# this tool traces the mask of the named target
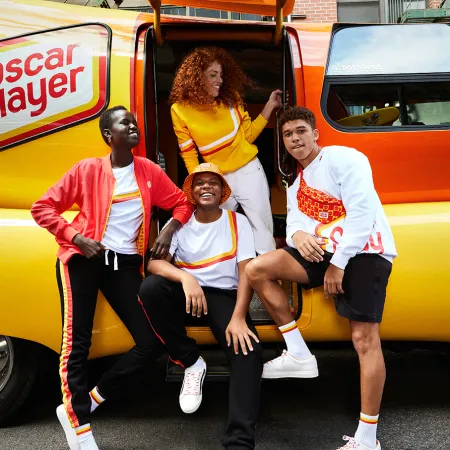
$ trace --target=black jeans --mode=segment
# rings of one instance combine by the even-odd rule
[[[150,359],[156,359],[165,349],[149,325],[138,299],[138,293],[142,280],[139,270],[142,260],[140,255],[129,255],[117,254],[118,270],[114,270],[114,252],[110,252],[108,256],[109,265],[105,265],[104,258],[90,260],[81,255],[74,255],[66,265],[57,259],[56,271],[61,300],[63,323],[63,336],[60,361],[60,372],[64,404],[73,427],[80,426],[90,422],[90,408],[91,402],[87,385],[86,366],[90,345],[98,292],[100,290],[133,337],[135,345],[128,353],[124,354],[110,370],[105,373],[97,385],[102,395],[107,397]]]
[[[203,288],[207,300],[208,308],[207,318],[212,332],[229,359],[231,364],[231,371],[229,393],[229,409],[228,428],[223,441],[223,447],[230,449],[254,449],[255,443],[255,429],[260,403],[260,389],[263,364],[263,357],[261,345],[253,341],[254,351],[245,356],[240,352],[236,355],[232,347],[227,347],[225,332],[233,313],[236,302],[236,291],[211,288]],[[180,363],[185,367],[189,367],[197,361],[199,354],[195,340],[187,336],[185,328],[186,306],[185,294],[180,283],[172,282],[160,276],[152,275],[145,279],[142,284],[139,295],[148,314],[149,319],[156,333],[162,338],[168,349],[171,359]],[[247,316],[247,324],[252,331],[257,334],[249,316]]]

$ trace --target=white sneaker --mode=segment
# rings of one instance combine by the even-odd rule
[[[82,441],[81,440],[79,444],[80,446],[80,450],[99,450],[98,446],[97,445],[93,436],[91,435],[88,440]]]
[[[70,450],[80,450],[79,442],[78,437],[75,430],[72,426],[68,417],[67,413],[63,404],[62,404],[56,408],[56,414],[61,425],[63,427]]]
[[[185,370],[183,383],[179,398],[180,406],[183,412],[188,414],[193,413],[198,409],[202,401],[202,388],[206,373],[206,362],[200,357],[204,364],[204,368],[193,367],[187,368]]]
[[[264,364],[262,378],[268,379],[287,378],[311,378],[318,377],[318,368],[315,356],[312,356],[306,359],[302,360],[297,359],[288,352],[284,350],[281,356]]]
[[[342,447],[336,450],[381,450],[381,446],[379,441],[377,439],[376,444],[377,444],[375,448],[371,448],[362,443],[357,444],[354,438],[352,437],[347,436],[343,436],[343,441],[348,441],[347,444]]]

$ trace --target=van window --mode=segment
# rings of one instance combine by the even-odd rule
[[[330,119],[342,126],[350,127],[385,126],[392,126],[396,127],[408,125],[450,126],[450,84],[446,82],[413,82],[411,83],[380,83],[346,84],[342,85],[336,84],[330,84],[327,99],[327,112]]]
[[[22,142],[33,139],[96,117],[107,104],[109,88],[109,54],[111,34],[109,27],[99,24],[87,24],[55,29],[0,40],[0,151]]]
[[[358,131],[371,127],[371,131],[394,129],[401,127],[450,127],[450,49],[442,43],[450,41],[450,26],[442,24],[411,25],[356,26],[337,30],[333,35],[322,98],[322,108],[327,118],[338,128],[343,127]],[[429,51],[440,47],[441,51]]]

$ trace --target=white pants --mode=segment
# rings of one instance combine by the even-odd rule
[[[243,167],[235,171],[224,174],[226,180],[230,186],[232,193],[229,199],[221,205],[221,208],[234,211],[241,205],[249,221],[253,231],[255,244],[255,249],[257,254],[263,254],[275,250],[276,246],[273,236],[273,222],[270,201],[270,193],[267,179],[265,175],[264,170],[258,158],[256,158]]]

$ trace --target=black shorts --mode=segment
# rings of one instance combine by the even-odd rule
[[[343,284],[344,294],[339,294],[335,297],[335,306],[338,314],[353,321],[377,323],[381,323],[385,301],[387,284],[393,264],[378,254],[359,254],[350,259],[345,269]],[[323,285],[325,273],[329,266],[333,254],[328,252],[323,255],[323,261],[316,263],[305,260],[296,249],[285,247],[284,249],[304,268],[308,276],[309,284],[301,286],[305,289],[315,288]]]

